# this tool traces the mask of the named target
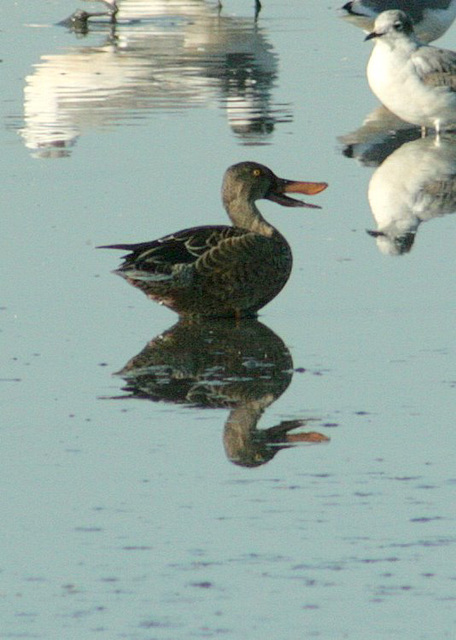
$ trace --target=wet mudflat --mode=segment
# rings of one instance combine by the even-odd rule
[[[0,378],[2,454],[1,638],[117,638],[171,640],[179,638],[334,638],[429,639],[454,637],[456,578],[454,411],[456,393],[453,180],[456,157],[454,139],[445,135],[438,145],[390,119],[379,107],[364,78],[370,47],[359,30],[337,18],[338,4],[310,7],[298,0],[266,0],[256,23],[253,0],[226,0],[221,15],[211,1],[123,2],[117,27],[97,21],[83,35],[55,25],[78,7],[72,0],[40,2],[39,11],[24,0],[8,6],[1,35],[4,85],[2,96],[2,289],[0,319],[3,358]],[[268,165],[280,175],[330,183],[318,199],[321,210],[283,209],[264,200],[258,207],[289,241],[295,258],[291,278],[282,293],[262,311],[258,321],[185,323],[109,272],[120,264],[117,253],[94,250],[100,244],[149,240],[188,226],[227,223],[220,199],[221,177],[231,163],[252,159]],[[456,49],[454,26],[438,45]]]

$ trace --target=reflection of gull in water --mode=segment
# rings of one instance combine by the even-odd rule
[[[96,26],[106,39],[104,45],[88,47],[75,46],[62,54],[43,56],[26,80],[24,108],[25,125],[21,132],[27,146],[39,156],[68,155],[70,148],[84,131],[96,127],[106,127],[127,120],[139,123],[143,112],[174,112],[193,107],[216,107],[218,103],[225,109],[232,128],[244,144],[266,142],[276,123],[290,120],[288,107],[272,103],[272,93],[277,75],[277,58],[262,29],[255,25],[254,20],[220,16],[215,7],[191,0],[147,5],[151,19],[112,26],[105,23]],[[145,15],[146,4],[137,1],[133,3],[123,2],[119,16],[128,15],[127,9],[145,5],[139,16]]]
[[[376,238],[378,247],[382,253],[390,255],[400,255],[411,250],[420,223],[456,211],[456,136],[444,135],[438,140],[430,138],[423,138],[404,144],[387,158],[375,172],[371,179],[368,192],[368,198],[377,226],[377,231],[368,231]]]
[[[342,9],[344,13],[343,17],[348,21],[368,32],[372,31],[375,19],[380,13],[387,10],[398,9],[408,13],[413,21],[416,34],[421,42],[430,42],[442,36],[452,24],[456,16],[456,0],[352,0],[343,5]]]
[[[339,141],[344,145],[343,154],[347,157],[356,159],[366,166],[377,166],[383,162],[386,157],[405,142],[416,139],[420,136],[420,131],[415,126],[400,119],[385,107],[381,105],[368,115],[360,128],[353,132],[339,137]]]
[[[257,425],[264,412],[289,386],[293,373],[293,362],[289,351],[281,339],[268,328],[255,320],[244,320],[238,323],[224,320],[198,322],[180,322],[153,340],[136,356],[129,361],[118,374],[125,379],[126,385],[123,390],[128,394],[122,398],[136,398],[206,408],[230,409],[223,436],[227,457],[234,463],[250,467],[261,465],[273,458],[279,450],[300,442],[314,443],[328,441],[327,436],[314,432],[307,433],[293,431],[306,424],[304,420],[288,420],[266,429],[258,429]]]

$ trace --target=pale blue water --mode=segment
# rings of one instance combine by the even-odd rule
[[[356,131],[376,105],[363,72],[370,48],[359,31],[337,18],[337,3],[267,0],[255,26],[252,0],[226,0],[220,17],[211,1],[130,3],[144,18],[139,24],[94,25],[85,37],[54,25],[80,7],[97,6],[71,0],[31,2],[20,0],[2,6],[1,57],[2,236],[1,339],[1,466],[0,638],[176,640],[180,638],[295,638],[407,640],[453,638],[456,618],[455,445],[454,411],[456,394],[454,248],[456,217],[450,214],[453,146],[450,140],[417,174],[412,171],[434,148],[403,147],[396,165],[378,167]],[[245,159],[262,161],[283,177],[328,181],[329,188],[314,199],[323,210],[285,210],[265,201],[260,209],[290,240],[296,261],[287,289],[261,312],[260,325],[185,335],[187,350],[176,340],[164,356],[154,341],[146,354],[159,369],[139,370],[135,359],[123,376],[113,375],[178,320],[173,313],[154,304],[109,272],[118,265],[118,254],[93,250],[99,244],[147,240],[187,226],[226,222],[219,195],[222,173],[229,164]],[[420,219],[435,218],[421,223],[412,250],[401,256],[384,255],[365,231],[398,220],[408,228],[417,222],[404,212],[421,180],[445,185],[442,198],[425,201]],[[317,432],[330,440],[312,444],[287,441],[267,443],[271,428],[286,421],[309,421],[298,431]],[[455,27],[437,44],[456,49]],[[381,196],[373,199],[373,174]]]

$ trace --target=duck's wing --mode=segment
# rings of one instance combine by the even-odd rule
[[[123,258],[123,262],[118,271],[122,272],[135,271],[147,272],[159,276],[171,276],[174,271],[184,265],[191,265],[210,252],[224,245],[226,240],[242,236],[247,232],[245,230],[233,227],[219,225],[221,226],[206,226],[191,228],[174,233],[153,241],[134,244],[123,244],[107,245],[99,248],[105,248],[125,250],[129,252]]]

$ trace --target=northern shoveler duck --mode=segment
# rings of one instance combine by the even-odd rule
[[[284,193],[317,194],[328,186],[323,182],[301,182],[279,178],[266,166],[253,162],[241,162],[228,168],[224,176],[221,199],[234,226],[201,226],[180,231],[154,241],[135,244],[118,244],[99,247],[129,251],[116,273],[141,290],[151,299],[172,309],[181,316],[230,317],[251,317],[277,295],[287,282],[292,268],[292,255],[290,247],[284,237],[263,218],[255,203],[258,199],[267,199],[287,207],[303,206],[321,208],[290,197]]]

